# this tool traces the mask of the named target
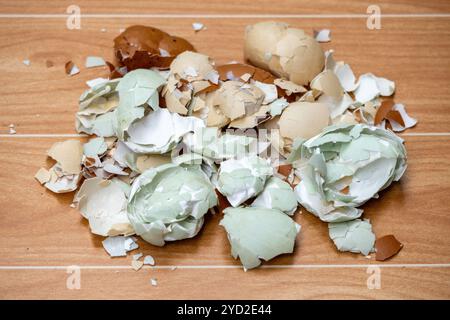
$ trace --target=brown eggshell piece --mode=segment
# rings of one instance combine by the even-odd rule
[[[106,60],[106,64],[108,67],[110,72],[109,79],[112,80],[114,79],[123,77],[123,74],[119,72],[117,67],[112,64],[111,62],[107,61]]]
[[[210,86],[207,87],[203,89],[196,93],[196,95],[205,94],[210,93],[217,90],[220,86],[216,84],[210,83]]]
[[[290,164],[286,164],[284,165],[280,165],[278,168],[278,173],[284,176],[284,177],[288,177],[290,174],[292,170],[293,166]]]
[[[175,57],[182,52],[187,51],[195,51],[194,47],[186,40],[182,38],[172,36],[161,30],[148,26],[136,25],[128,28],[114,39],[114,47],[115,55],[120,66],[126,66],[128,71],[140,68],[148,68],[152,67],[161,68],[168,68]],[[167,56],[163,56],[162,52],[166,52]]]
[[[223,81],[232,80],[234,79],[228,79],[228,74],[232,73],[235,78],[239,78],[245,74],[250,74],[253,80],[265,83],[272,84],[275,78],[271,73],[256,67],[245,64],[235,63],[231,63],[233,64],[228,64],[217,66],[216,69],[219,74],[219,79]]]
[[[300,29],[292,28],[287,24],[273,21],[263,21],[253,25],[247,26],[245,34],[244,51],[244,60],[250,64],[269,71],[278,77],[287,79],[301,85],[306,85],[317,75],[323,70],[325,59],[323,51],[317,41]]]
[[[341,190],[339,191],[344,194],[349,194],[350,190],[349,186],[347,186]]]
[[[170,36],[170,35],[167,37],[163,37],[160,43],[159,44],[159,48],[160,48],[166,51],[172,56],[176,56],[185,51],[195,51],[195,49],[192,44],[185,39],[180,37],[174,36]]]
[[[75,64],[71,61],[67,61],[69,62],[66,62],[65,66],[65,70],[66,74],[68,74],[69,75],[74,65]]]
[[[379,125],[386,117],[389,112],[390,111],[391,111],[394,105],[394,102],[391,100],[386,100],[384,101],[383,101],[378,109],[376,114],[375,116],[374,123],[375,125]]]
[[[402,249],[403,245],[392,235],[386,235],[376,240],[375,246],[376,250],[376,260],[379,261],[384,261],[390,258],[395,255]]]
[[[403,119],[400,113],[396,110],[392,110],[388,112],[386,116],[386,119],[395,121],[396,122],[402,126],[405,127],[405,124]]]

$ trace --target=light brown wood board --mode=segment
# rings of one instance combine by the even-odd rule
[[[159,299],[308,299],[313,298],[356,299],[450,298],[450,73],[450,3],[446,1],[377,1],[383,13],[381,30],[367,30],[365,15],[369,1],[282,1],[275,6],[272,1],[233,1],[200,2],[174,1],[76,1],[84,14],[92,15],[81,19],[81,30],[67,30],[65,17],[41,15],[63,15],[71,1],[0,1],[0,299],[28,298],[35,299],[61,298],[78,299],[92,298]],[[209,55],[219,63],[235,60],[242,61],[243,36],[245,25],[268,19],[287,22],[311,33],[315,29],[328,28],[332,30],[332,42],[323,45],[324,49],[334,49],[336,58],[350,64],[356,74],[370,72],[394,80],[397,85],[395,100],[405,104],[410,115],[418,119],[420,124],[402,134],[408,151],[409,167],[403,179],[364,206],[365,216],[370,218],[377,236],[393,233],[404,245],[404,249],[390,261],[380,263],[359,255],[338,252],[328,237],[327,226],[308,213],[298,213],[295,218],[303,227],[294,254],[278,257],[257,270],[244,272],[232,258],[224,230],[218,225],[220,215],[208,217],[204,228],[196,238],[169,244],[161,249],[139,241],[141,252],[155,256],[157,267],[135,271],[130,268],[131,257],[111,259],[101,246],[101,238],[91,234],[86,223],[75,209],[69,207],[73,194],[55,195],[42,188],[33,177],[38,168],[47,164],[45,152],[56,141],[64,140],[66,134],[75,134],[74,119],[78,97],[86,87],[85,80],[108,75],[105,69],[84,69],[85,56],[96,55],[112,59],[112,40],[121,29],[133,24],[152,25],[190,40],[199,51]],[[66,285],[68,276],[66,266],[81,266],[81,290],[69,290]],[[381,289],[368,289],[368,265],[380,265]],[[64,71],[64,63],[73,60],[81,69],[80,74],[69,78]],[[208,29],[195,33],[190,25],[196,21],[204,23]],[[9,137],[7,127],[15,123],[17,134]],[[144,17],[123,17],[122,14],[148,14]],[[151,286],[150,278],[158,278],[158,287]],[[46,60],[53,61],[53,67],[47,69]],[[21,62],[30,59],[30,67]]]

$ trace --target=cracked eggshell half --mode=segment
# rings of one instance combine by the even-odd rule
[[[251,25],[246,28],[245,37],[244,55],[246,60],[253,65],[263,69],[268,70],[279,77],[283,77],[300,85],[306,85],[318,74],[323,70],[325,59],[324,53],[318,42],[312,37],[308,35],[301,29],[291,28],[285,23],[267,21]]]
[[[237,207],[249,199],[259,194],[263,190],[266,181],[273,173],[273,169],[271,166],[269,161],[255,155],[251,155],[237,159],[230,159],[222,162],[220,167],[217,188],[222,195],[226,196],[228,200],[233,207]]]

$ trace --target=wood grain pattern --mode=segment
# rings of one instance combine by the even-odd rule
[[[201,0],[194,2],[189,2],[181,0],[135,0],[130,3],[125,3],[120,0],[109,0],[106,5],[103,0],[79,0],[75,1],[69,0],[43,1],[29,0],[14,1],[8,0],[0,0],[1,13],[65,13],[67,7],[72,4],[76,4],[81,7],[83,13],[147,13],[160,14],[187,13],[212,14],[216,13],[224,14],[319,14],[354,13],[358,14],[365,13],[368,6],[374,3],[369,0],[344,0],[340,1],[318,0],[313,2],[306,0],[284,0],[276,4],[270,0],[263,0],[247,1]],[[445,0],[436,0],[423,2],[407,0],[377,0],[376,4],[381,7],[383,13],[423,13],[450,12],[450,4]]]
[[[0,270],[0,299],[29,298],[125,298],[154,299],[257,298],[280,299],[331,298],[344,299],[439,298],[450,299],[450,268],[382,268],[382,289],[368,290],[366,268],[319,268],[320,265],[376,264],[375,260],[348,253],[338,253],[328,237],[327,226],[311,215],[304,212],[294,218],[303,226],[294,254],[276,258],[265,265],[318,265],[308,269],[260,269],[245,273],[240,269],[231,269],[123,270],[82,270],[82,290],[67,290],[65,270]],[[194,18],[174,19],[83,19],[81,31],[66,30],[64,19],[17,19],[0,19],[0,133],[7,133],[9,123],[15,123],[19,134],[74,133],[74,113],[77,108],[77,98],[86,87],[84,81],[106,75],[106,70],[83,68],[85,56],[98,55],[112,59],[112,40],[120,29],[135,23],[150,24],[190,39],[199,51],[207,53],[219,63],[242,59],[243,31],[246,25],[262,19],[195,19],[205,23],[209,29],[195,34],[190,25]],[[87,224],[75,209],[69,207],[73,194],[55,195],[40,186],[33,177],[38,168],[50,164],[44,153],[58,138],[0,137],[0,266],[129,266],[131,257],[110,260],[101,245],[101,238],[90,234]],[[419,125],[408,132],[448,132],[450,127],[450,19],[409,18],[405,19],[382,19],[382,30],[368,31],[364,19],[279,19],[308,30],[327,28],[332,29],[332,43],[322,45],[325,49],[334,48],[337,58],[347,61],[356,73],[371,72],[395,80],[397,84],[396,100],[405,103],[411,115],[419,119]],[[381,199],[371,201],[364,206],[366,218],[370,218],[377,236],[393,233],[406,245],[397,257],[383,264],[450,264],[450,222],[448,198],[450,186],[450,140],[448,136],[428,136],[424,137],[405,137],[410,166],[403,180],[381,193]],[[178,1],[139,1],[125,7],[124,1],[110,1],[107,8],[99,1],[77,1],[86,13],[181,13],[220,14],[364,13],[368,3],[357,1],[340,1],[330,5],[328,1],[291,1],[275,6],[269,1],[252,2],[238,1],[209,1],[202,5]],[[208,216],[204,229],[196,238],[169,244],[163,248],[153,247],[139,240],[140,252],[154,255],[158,265],[193,266],[238,266],[239,262],[232,259],[225,232],[218,224],[221,216]],[[450,13],[449,1],[395,1],[379,3],[385,13]],[[69,1],[0,1],[0,13],[64,13]],[[65,76],[63,64],[70,59],[81,67],[81,73],[73,77]],[[148,284],[151,277],[158,278],[158,288]],[[45,66],[46,59],[54,62],[52,69]],[[31,66],[22,65],[23,59],[31,59]]]
[[[306,269],[294,270],[280,269],[274,270],[260,269],[245,273],[239,269],[191,270],[182,269],[170,270],[155,270],[147,269],[136,272],[132,270],[81,270],[81,290],[67,290],[66,285],[67,274],[64,270],[52,271],[2,271],[2,277],[9,280],[3,284],[3,298],[9,299],[20,297],[31,299],[84,299],[88,298],[111,299],[229,299],[344,299],[420,299],[424,298],[433,299],[448,298],[448,291],[450,272],[449,268],[419,269],[414,268],[400,269],[381,269],[381,289],[368,289],[366,284],[368,275],[365,268],[357,269],[324,269]],[[149,284],[152,277],[158,280],[158,286],[154,287]]]

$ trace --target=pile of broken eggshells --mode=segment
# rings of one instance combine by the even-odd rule
[[[217,66],[210,57],[197,52],[189,42],[152,27],[130,26],[114,40],[116,65],[106,62],[111,71],[110,79],[95,79],[87,84],[92,87],[81,95],[76,120],[76,131],[91,135],[90,141],[69,140],[55,143],[47,154],[57,162],[49,169],[41,168],[36,175],[38,181],[54,193],[76,192],[73,203],[88,221],[92,233],[106,237],[102,244],[111,257],[123,256],[138,247],[135,235],[156,246],[163,246],[166,242],[195,237],[202,227],[206,213],[224,214],[220,224],[226,230],[233,258],[239,258],[246,271],[281,254],[292,253],[301,226],[292,219],[299,205],[328,224],[330,238],[339,250],[368,255],[376,251],[376,260],[387,260],[403,247],[391,234],[376,240],[369,220],[361,219],[362,205],[402,176],[406,169],[406,151],[402,139],[394,133],[416,125],[416,120],[408,116],[403,105],[393,103],[394,82],[368,72],[356,78],[348,64],[333,59],[333,51],[323,52],[319,43],[325,32],[318,32],[315,39],[301,30],[276,22],[262,22],[247,27],[245,34],[245,64],[235,62]],[[134,254],[132,265],[137,271],[144,264],[155,264],[153,257]],[[66,67],[67,74],[76,74],[80,70],[70,62]],[[89,66],[102,65],[102,61],[90,57]]]

